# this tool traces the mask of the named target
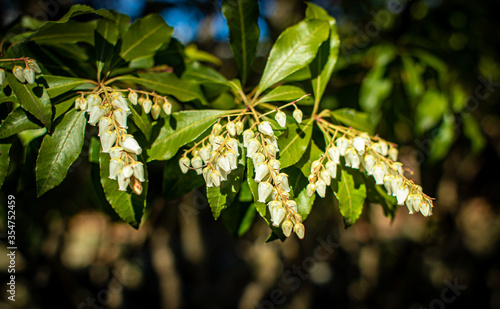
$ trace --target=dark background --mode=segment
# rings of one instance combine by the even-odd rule
[[[179,200],[166,202],[161,196],[163,164],[150,164],[150,211],[139,231],[114,220],[98,208],[90,178],[87,145],[62,184],[39,199],[33,195],[34,173],[26,166],[9,175],[0,194],[2,209],[1,231],[5,231],[5,202],[8,194],[16,194],[18,256],[16,303],[6,301],[6,287],[1,290],[0,308],[317,308],[500,308],[499,210],[500,134],[499,99],[500,65],[498,61],[500,24],[495,1],[332,1],[314,1],[337,19],[342,44],[337,67],[323,103],[323,108],[352,107],[359,109],[359,94],[363,81],[374,64],[372,52],[390,45],[399,55],[420,48],[444,63],[449,80],[439,91],[446,93],[458,85],[467,96],[480,97],[477,105],[468,100],[467,113],[452,109],[451,114],[456,120],[451,141],[443,149],[429,147],[436,134],[432,130],[422,133],[415,129],[415,110],[403,108],[408,100],[404,93],[405,74],[395,59],[386,76],[394,82],[393,92],[383,103],[384,116],[378,123],[377,131],[382,137],[400,144],[402,161],[415,171],[414,177],[427,194],[436,198],[433,216],[408,215],[406,208],[400,208],[393,221],[385,217],[379,205],[367,205],[359,221],[350,228],[345,228],[332,196],[317,203],[306,223],[306,237],[301,242],[294,236],[284,242],[263,243],[270,232],[263,220],[256,218],[253,227],[240,238],[230,236],[221,220],[213,221],[202,187]],[[186,45],[192,43],[220,58],[223,63],[218,69],[231,79],[237,74],[227,39],[228,31],[220,10],[220,1],[86,1],[54,0],[14,1],[2,0],[0,6],[1,30],[20,16],[27,14],[40,19],[54,20],[60,17],[75,3],[116,10],[136,18],[151,13],[160,13],[175,30],[174,35]],[[305,3],[295,0],[260,1],[261,43],[254,66],[255,83],[270,47],[282,30],[304,18]],[[474,117],[480,131],[473,134],[463,129],[463,117]],[[7,270],[6,248],[0,248],[0,272]],[[426,88],[432,88],[437,72],[430,70],[426,75]],[[13,153],[33,163],[37,154]],[[386,24],[379,32],[372,28],[374,22]],[[377,15],[388,17],[388,23],[378,21]]]

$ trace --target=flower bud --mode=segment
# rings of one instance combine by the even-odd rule
[[[351,168],[355,169],[359,169],[360,163],[360,157],[359,155],[355,153],[355,150],[352,156],[351,163]]]
[[[79,97],[75,99],[75,103],[74,106],[76,110],[86,110],[86,106],[83,98]]]
[[[293,213],[297,213],[298,209],[297,203],[293,200],[288,200],[286,203],[286,205]]]
[[[282,229],[283,233],[286,237],[289,237],[291,234],[293,227],[293,223],[289,220],[285,220],[282,225]]]
[[[311,183],[315,183],[317,179],[315,172],[314,174],[310,174],[308,177],[308,181]]]
[[[388,151],[389,158],[393,161],[394,161],[394,162],[398,160],[398,155],[399,153],[397,148],[391,147]]]
[[[239,151],[238,142],[237,140],[233,138],[229,138],[226,143],[229,149],[233,151],[238,157],[239,155]]]
[[[151,114],[154,120],[158,119],[161,111],[161,108],[159,104],[154,104],[152,107]]]
[[[17,78],[19,82],[23,83],[25,82],[25,78],[22,67],[17,65],[13,68],[12,72],[16,78]]]
[[[296,223],[301,223],[302,221],[302,216],[300,214],[296,213],[294,213],[293,216],[293,221]]]
[[[413,209],[415,201],[415,194],[409,194],[405,202],[406,205],[408,209],[409,213],[409,214],[413,214]]]
[[[217,123],[213,125],[212,130],[212,134],[215,136],[219,135],[221,133],[222,129],[222,127],[220,123]]]
[[[212,146],[205,146],[201,148],[199,152],[199,156],[203,159],[204,163],[207,163],[210,157],[211,147]]]
[[[352,144],[356,151],[361,155],[363,155],[365,151],[365,140],[364,138],[360,136],[356,136],[353,140]]]
[[[203,162],[201,157],[199,156],[194,156],[191,160],[191,164],[192,166],[195,170],[198,176],[202,174],[202,170]]]
[[[331,184],[331,175],[328,170],[322,170],[320,174],[321,179],[324,181],[327,186],[330,186]]]
[[[137,103],[138,101],[138,104],[142,106],[146,98],[147,97],[140,96],[142,97],[139,97]]]
[[[276,179],[277,183],[280,187],[280,188],[286,192],[290,192],[290,190],[291,190],[289,186],[288,175],[284,173],[281,173],[276,176]]]
[[[303,114],[301,110],[299,109],[295,109],[293,113],[293,116],[296,121],[300,124],[302,122]]]
[[[220,185],[221,177],[220,172],[216,170],[212,170],[210,174],[210,177],[214,186],[219,187]]]
[[[130,164],[125,166],[124,166],[120,172],[125,178],[129,178],[133,175],[134,171],[132,166]]]
[[[217,164],[220,168],[226,172],[230,172],[231,170],[231,169],[228,157],[225,155],[221,155],[217,160]]]
[[[281,165],[279,161],[274,159],[270,159],[272,160],[269,160],[269,164],[270,168],[274,173],[278,174],[280,171],[280,165]]]
[[[105,116],[106,112],[106,108],[103,106],[99,105],[97,106],[93,106],[90,112],[88,123],[93,126],[95,126],[100,119]]]
[[[273,214],[271,217],[272,224],[273,226],[278,227],[283,220],[286,214],[285,209],[281,206],[279,206],[274,209]]]
[[[143,182],[145,181],[144,174],[144,165],[143,163],[139,161],[135,161],[132,165],[133,165],[133,174],[135,178],[141,182]]]
[[[431,208],[431,202],[429,201],[422,201],[419,206],[421,214],[426,217],[432,215]]]
[[[27,64],[30,68],[34,70],[34,72],[39,73],[37,74],[41,73],[41,70],[37,63],[34,59],[29,59],[28,61],[27,59]]]
[[[162,107],[166,115],[171,115],[172,109],[172,104],[165,98],[164,102]]]
[[[98,136],[99,136],[104,132],[110,130],[112,126],[112,122],[111,118],[107,117],[102,117],[99,121],[98,128],[99,126],[99,131]]]
[[[255,138],[253,138],[248,141],[247,152],[247,157],[251,158],[259,149],[261,145],[259,141]]]
[[[276,116],[275,114],[275,119],[281,127],[285,128],[286,126],[286,115],[285,113],[281,111],[277,111]]]
[[[392,164],[392,168],[396,170],[400,175],[403,175],[404,174],[402,166],[403,166],[401,162],[395,162]]]
[[[319,160],[316,160],[312,162],[311,167],[311,174],[316,174],[317,170],[320,168],[321,164]]]
[[[213,147],[214,151],[215,150],[219,149],[220,146],[224,144],[225,138],[221,135],[217,135],[219,136],[215,136],[212,143]]]
[[[339,148],[335,147],[337,146],[332,145],[332,146],[328,151],[328,156],[333,163],[338,164],[340,164],[340,153]]]
[[[235,136],[236,134],[236,126],[234,122],[229,122],[226,127],[228,132],[231,136]]]
[[[339,151],[340,155],[345,156],[348,146],[349,148],[349,144],[350,144],[348,139],[344,137],[341,137],[336,140],[336,145],[339,149]]]
[[[379,144],[380,148],[380,154],[384,155],[382,156],[387,156],[388,154],[388,146],[386,142],[382,140],[380,140],[378,144]]]
[[[230,169],[232,170],[236,170],[238,167],[238,158],[234,151],[230,150],[228,150],[226,154],[229,160]]]
[[[132,135],[128,134],[123,137],[123,138],[121,147],[127,152],[137,154],[135,155],[139,155],[142,153],[142,149],[139,145],[138,143]]]
[[[255,167],[260,163],[265,161],[266,160],[264,155],[261,153],[255,153],[252,157],[254,167]]]
[[[112,104],[118,109],[121,109],[128,112],[130,109],[127,102],[126,101],[121,95],[122,94],[117,94],[113,96],[115,98],[112,100]]]
[[[109,153],[109,151],[116,141],[117,137],[114,131],[109,131],[109,130],[104,132],[100,135],[100,139],[103,153]]]
[[[398,192],[399,188],[403,181],[401,177],[400,176],[396,176],[392,178],[391,183],[391,190],[392,195],[396,197]]]
[[[268,182],[260,182],[258,186],[258,202],[265,203],[267,198],[268,198],[271,193],[273,188],[271,184]]]
[[[407,198],[409,194],[409,189],[407,185],[405,184],[399,186],[396,195],[398,205],[403,205]]]
[[[137,105],[138,103],[138,96],[136,92],[132,90],[130,90],[128,96],[129,101],[134,105]]]
[[[241,135],[243,131],[244,127],[244,126],[243,122],[239,121],[236,124],[236,131],[237,135]]]
[[[133,184],[132,187],[133,192],[137,195],[141,195],[143,190],[143,187],[140,181],[136,179],[135,179]]]
[[[267,164],[263,162],[260,162],[255,168],[255,179],[253,179],[257,182],[260,182],[268,175],[269,171]]]
[[[306,188],[307,195],[310,197],[312,197],[314,194],[316,190],[316,185],[313,183],[309,183]]]
[[[273,145],[271,144],[269,144],[265,146],[265,150],[268,155],[273,158],[277,157],[276,156],[277,148]]]
[[[421,194],[414,194],[413,208],[414,212],[419,212],[420,210],[420,206],[423,200]]]
[[[377,185],[381,185],[384,184],[384,177],[386,173],[384,166],[380,164],[376,164],[373,168],[373,173],[372,173]]]
[[[184,156],[179,160],[179,165],[181,170],[183,174],[186,174],[188,172],[190,164],[190,159],[188,157]]]
[[[373,169],[376,163],[376,160],[372,155],[368,154],[366,155],[365,155],[363,163],[364,163],[364,167],[367,173],[367,175],[372,175],[373,173]]]
[[[301,223],[297,223],[299,224],[295,224],[294,229],[294,231],[299,238],[299,239],[303,239],[305,235],[305,228],[303,224]]]
[[[264,134],[270,136],[274,136],[274,133],[271,126],[270,122],[266,121],[262,121],[258,126],[259,131]]]
[[[0,68],[0,86],[2,86],[4,84],[6,76],[5,71],[4,69]]]
[[[124,167],[125,163],[122,159],[118,158],[113,158],[110,160],[109,167],[109,178],[115,180],[117,179],[117,176],[120,170]]]
[[[90,112],[93,107],[96,106],[100,105],[102,102],[102,100],[100,96],[96,94],[91,94],[87,96],[87,103],[88,101],[87,111]]]
[[[277,140],[275,136],[273,135],[271,136],[269,136],[264,138],[267,143],[272,145],[276,147],[276,151],[279,151]]]
[[[386,190],[389,195],[392,195],[392,181],[394,177],[394,176],[389,174],[389,175],[384,176],[383,183],[384,186]]]
[[[145,113],[148,114],[150,113],[152,106],[152,102],[149,98],[149,97],[143,100],[145,101],[142,102],[142,106]]]
[[[114,118],[120,127],[126,129],[128,128],[127,123],[127,117],[128,115],[126,110],[119,109],[115,109],[113,113]]]
[[[121,158],[121,156],[123,152],[123,148],[119,146],[115,146],[111,148],[109,152],[110,158]]]
[[[126,191],[128,186],[130,182],[130,178],[126,177],[125,176],[121,171],[118,175],[118,181],[119,191]],[[123,169],[122,170],[123,172]]]
[[[337,164],[331,161],[330,161],[326,163],[325,167],[326,169],[329,173],[331,177],[332,178],[336,178],[337,172]]]
[[[248,147],[248,145],[249,141],[255,137],[255,133],[250,129],[248,129],[243,132],[243,141],[244,147]],[[250,157],[252,156],[248,156],[246,157]]]
[[[325,182],[321,179],[320,179],[315,183],[316,185],[316,191],[320,197],[324,198],[326,193],[326,186]]]
[[[34,84],[35,80],[35,71],[29,67],[27,67],[23,69],[23,74],[26,80],[29,84]]]

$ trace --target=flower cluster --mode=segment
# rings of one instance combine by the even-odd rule
[[[98,135],[100,139],[103,153],[107,153],[110,155],[109,170],[109,178],[118,181],[118,186],[120,191],[126,191],[129,185],[133,192],[138,195],[142,194],[142,184],[145,180],[144,175],[144,164],[138,160],[137,156],[142,153],[142,149],[136,140],[132,135],[127,133],[127,119],[131,111],[127,100],[122,93],[109,88],[103,87],[85,97],[83,95],[75,100],[75,108],[89,112],[89,118],[88,123],[94,126],[98,125],[99,129]],[[160,111],[153,112],[148,94],[138,99],[137,92],[129,89],[128,98],[131,104],[136,105],[140,102],[146,113],[151,113],[154,118],[158,118]],[[159,106],[160,99],[163,101],[163,108],[169,115],[171,111],[171,104],[165,99],[155,95],[155,106]]]
[[[35,73],[41,73],[41,70],[37,63],[34,59],[28,58],[21,58],[17,59],[10,59],[13,60],[22,60],[26,63],[24,68],[18,65],[15,65],[12,71],[13,75],[22,83],[27,82],[30,84],[34,84],[35,80]],[[4,85],[5,79],[5,70],[0,68],[0,86]],[[6,58],[1,60],[7,60]]]
[[[320,197],[325,197],[326,186],[331,185],[331,180],[336,178],[337,172],[337,166],[341,164],[340,157],[344,157],[345,166],[355,169],[361,169],[368,175],[374,178],[376,185],[383,185],[388,193],[396,198],[398,205],[407,205],[410,214],[420,211],[424,216],[428,216],[432,215],[433,200],[423,193],[421,187],[405,177],[404,174],[402,163],[397,161],[399,152],[394,145],[378,137],[374,138],[370,137],[367,133],[360,132],[350,129],[345,131],[344,135],[338,138],[333,137],[326,150],[326,155],[317,160],[312,163],[307,190],[308,195],[312,196],[316,191]],[[336,134],[340,128],[336,127]]]

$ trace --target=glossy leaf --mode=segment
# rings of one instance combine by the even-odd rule
[[[283,101],[290,102],[298,99],[307,94],[301,87],[290,85],[282,85],[273,89],[261,98],[259,101],[264,102],[268,102]],[[313,100],[309,96],[302,99],[301,101],[297,102],[297,104],[307,105],[311,104]]]
[[[9,155],[10,149],[12,145],[11,143],[0,143],[0,188],[1,188],[9,171],[10,157]]]
[[[134,22],[123,36],[120,54],[121,58],[127,61],[152,55],[164,44],[168,43],[173,32],[173,28],[167,25],[161,16],[153,14],[139,19]]]
[[[94,88],[96,85],[91,84],[89,80],[85,79],[60,76],[50,75],[43,75],[43,79],[47,82],[48,88],[46,89],[48,94],[51,98],[58,96],[76,88],[79,90],[90,89]]]
[[[84,22],[68,21],[67,23],[53,24],[47,27],[42,28],[29,38],[39,44],[54,44],[58,43],[71,44],[80,42],[84,42],[93,45],[94,43],[94,31],[96,27],[96,22]]]
[[[150,139],[152,131],[152,125],[150,120],[148,116],[144,111],[141,106],[138,105],[137,107],[131,106],[130,108],[132,119],[134,123],[144,135],[149,142],[149,138]]]
[[[352,225],[360,216],[362,212],[366,195],[366,187],[359,170],[355,170],[344,166],[341,161],[340,167],[338,170],[337,181],[333,182],[332,183],[331,187],[339,203],[340,212],[344,218],[344,222],[346,226]]]
[[[257,95],[288,76],[306,66],[315,58],[320,45],[329,37],[329,23],[321,20],[303,20],[297,24],[286,29],[278,38],[271,51],[264,71],[257,89]]]
[[[259,15],[259,6],[257,1],[251,0],[224,0],[222,4],[222,12],[227,20],[229,29],[229,40],[237,66],[241,76],[242,84],[244,85],[251,70],[252,62],[255,56],[260,34],[259,27],[257,23]]]
[[[19,83],[15,77],[11,73],[7,73],[7,78],[8,82],[19,101],[22,107],[33,115],[43,123],[46,127],[50,129],[52,116],[52,109],[50,99],[46,90],[42,87],[36,84]]]
[[[8,84],[3,86],[3,89],[0,90],[0,104],[6,102],[13,102],[18,103],[17,97],[16,97],[14,92],[13,92],[11,87]]]
[[[109,179],[109,163],[110,159],[109,154],[101,153],[99,163],[100,161],[100,175],[101,183],[106,199],[113,208],[120,218],[132,226],[137,229],[139,226],[145,210],[148,187],[148,180],[147,168],[144,169],[146,181],[142,183],[143,191],[141,195],[137,195],[131,192],[129,187],[126,192],[118,190],[118,182],[115,180]],[[141,162],[143,157],[138,157]]]
[[[100,19],[97,24],[94,37],[95,43],[96,63],[98,71],[99,77],[105,65],[107,60],[110,59],[112,53],[118,40],[120,32],[119,31],[118,23],[114,21],[106,19]]]
[[[172,114],[172,116],[166,119],[166,123],[161,129],[158,136],[148,152],[149,157],[148,161],[157,160],[167,160],[173,157],[180,147],[194,140],[210,127],[217,119],[219,117],[227,114],[227,111],[211,110],[196,110],[192,111],[183,111]]]
[[[197,175],[194,170],[190,170],[187,174],[183,175],[178,162],[181,157],[180,153],[174,157],[170,160],[166,161],[164,168],[162,188],[162,193],[164,198],[168,201],[176,199],[181,197],[190,192],[196,188],[202,187],[205,183],[202,175]]]
[[[373,120],[368,113],[361,112],[354,110],[356,109],[346,108],[341,108],[343,109],[338,109],[331,112],[331,116],[336,120],[346,126],[352,127],[358,130],[372,134],[373,134],[374,130]]]
[[[40,196],[49,190],[60,184],[64,179],[71,164],[77,159],[81,152],[83,144],[86,122],[85,112],[73,110],[66,114],[60,123],[56,126],[52,135],[46,135],[43,140],[37,160],[36,172],[37,188],[37,195]]]
[[[379,204],[382,208],[385,216],[393,220],[398,207],[396,197],[389,195],[385,189],[383,185],[376,185],[374,178],[363,173],[362,176],[365,183],[367,199],[370,203]]]
[[[312,141],[307,148],[302,157],[298,162],[296,166],[300,169],[305,177],[309,176],[311,172],[311,168],[312,162],[319,159],[325,153]]]
[[[195,63],[188,64],[185,71],[182,76],[182,80],[191,80],[201,84],[208,83],[212,83],[217,84],[228,85],[228,80],[221,74],[215,70],[209,67],[203,65],[197,62],[193,62]]]
[[[28,115],[24,109],[20,107],[15,108],[0,125],[0,139],[3,139],[18,133],[26,130],[39,129],[41,128],[41,126],[29,119]]]
[[[281,168],[285,168],[294,164],[299,161],[306,150],[310,142],[312,133],[312,125],[313,121],[312,118],[307,120],[302,124],[295,123],[287,125],[287,127],[283,134],[278,138],[279,154],[279,159],[281,163]]]

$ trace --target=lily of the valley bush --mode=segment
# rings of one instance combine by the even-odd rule
[[[0,76],[0,103],[9,105],[11,112],[0,125],[2,164],[8,166],[10,145],[18,133],[33,132],[31,139],[44,139],[38,151],[36,167],[37,192],[39,196],[59,185],[65,179],[68,169],[81,153],[87,124],[99,128],[92,137],[89,160],[100,168],[100,183],[93,183],[97,191],[102,191],[106,201],[123,220],[137,228],[147,207],[148,161],[165,161],[165,199],[175,198],[204,183],[212,213],[216,219],[224,212],[246,214],[236,222],[240,234],[245,232],[256,211],[267,221],[272,230],[272,239],[289,237],[294,232],[300,239],[305,237],[304,223],[312,208],[316,197],[338,199],[338,207],[348,226],[360,217],[366,201],[384,201],[386,216],[393,217],[397,205],[406,205],[410,213],[421,212],[425,217],[432,214],[432,198],[424,194],[421,187],[405,176],[406,170],[398,160],[398,146],[371,133],[364,114],[349,109],[321,110],[320,103],[337,61],[339,44],[335,20],[320,7],[309,3],[303,20],[285,30],[273,45],[259,81],[255,86],[247,83],[259,38],[257,1],[226,0],[222,7],[230,28],[230,42],[239,71],[239,78],[230,80],[200,61],[218,61],[215,57],[196,50],[185,53],[183,45],[171,37],[173,31],[159,15],[149,15],[130,24],[129,17],[113,12],[76,5],[59,21],[40,24],[26,16],[21,22],[24,28],[14,24],[3,43]],[[78,15],[94,14],[97,19],[80,23]]]

